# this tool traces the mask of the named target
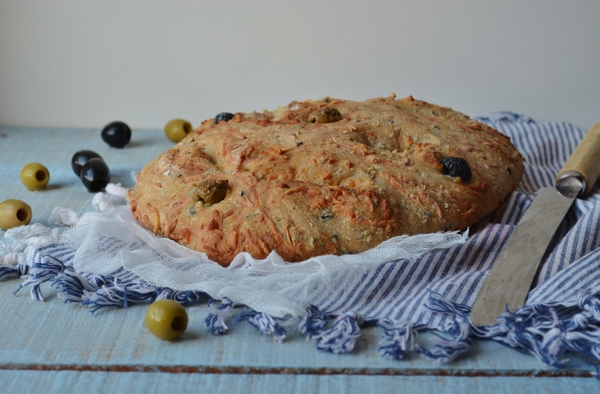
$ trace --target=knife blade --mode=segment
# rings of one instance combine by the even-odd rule
[[[600,174],[600,123],[596,123],[588,131],[557,175],[554,187],[542,188],[538,191],[537,195],[509,237],[494,263],[472,307],[470,317],[473,324],[477,326],[486,326],[494,324],[497,317],[507,310],[513,311],[524,304],[539,265],[553,236],[576,198],[582,198],[592,189]]]

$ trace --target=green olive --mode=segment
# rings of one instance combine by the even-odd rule
[[[342,117],[340,113],[336,108],[332,107],[326,107],[315,111],[308,116],[308,122],[313,123],[320,123],[320,124],[336,122],[342,120]]]
[[[42,164],[33,162],[26,165],[23,168],[20,175],[22,183],[30,190],[32,191],[44,189],[49,182],[50,176],[48,169]]]
[[[188,316],[184,307],[180,304],[172,300],[164,299],[153,302],[149,307],[145,316],[145,324],[149,331],[156,336],[162,339],[172,341],[177,339],[185,332],[188,322]]]
[[[188,121],[181,119],[173,119],[166,124],[164,130],[167,137],[171,140],[176,143],[180,141],[188,135],[192,130],[192,125]]]
[[[0,203],[0,228],[5,231],[11,228],[29,224],[32,217],[32,211],[30,206],[21,200],[13,199],[9,199]]]

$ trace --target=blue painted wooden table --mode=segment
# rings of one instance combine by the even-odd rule
[[[27,288],[15,293],[21,282],[16,279],[0,282],[0,393],[57,392],[211,392],[218,393],[255,392],[265,393],[426,392],[464,393],[469,392],[500,392],[587,393],[600,391],[600,382],[592,376],[591,368],[581,359],[572,359],[568,368],[559,370],[542,364],[535,358],[487,341],[475,342],[467,354],[452,363],[440,365],[418,357],[397,361],[380,357],[376,351],[380,333],[373,329],[364,329],[353,353],[341,355],[320,352],[297,332],[291,332],[283,343],[274,342],[271,336],[263,336],[250,325],[233,326],[227,336],[213,336],[203,323],[208,307],[201,305],[188,308],[190,323],[182,340],[172,343],[159,340],[146,330],[143,322],[146,306],[106,309],[92,315],[88,309],[79,305],[65,304],[54,295],[50,287],[43,288],[46,302],[32,301]],[[47,225],[52,209],[57,206],[72,209],[81,214],[92,209],[92,197],[73,173],[70,164],[71,157],[77,150],[90,149],[99,153],[111,167],[112,183],[120,183],[125,187],[133,187],[132,173],[173,145],[160,130],[134,130],[131,143],[123,149],[110,148],[100,139],[100,130],[24,128],[0,128],[0,201],[11,198],[21,199],[33,207],[33,221]],[[44,191],[30,192],[21,184],[19,176],[22,167],[33,160],[42,163],[51,171],[51,182]],[[427,343],[429,336],[425,335],[418,339]]]

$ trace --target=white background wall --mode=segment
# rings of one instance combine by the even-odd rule
[[[407,95],[453,108],[472,116],[485,115],[492,111],[509,110],[532,116],[535,120],[568,121],[585,129],[600,119],[600,0],[505,0],[501,1],[449,0],[290,1],[113,0],[0,0],[0,125],[98,127],[120,118],[135,128],[162,128],[169,119],[183,116],[195,125],[219,112],[271,109],[290,101],[329,96],[359,100],[392,94]]]

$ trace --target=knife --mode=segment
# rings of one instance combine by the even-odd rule
[[[536,197],[514,229],[493,265],[479,293],[471,310],[471,322],[477,326],[488,326],[494,324],[497,317],[507,310],[514,311],[524,304],[539,265],[553,236],[576,197],[584,197],[593,187],[600,174],[600,123],[596,123],[588,131],[557,175],[554,187],[540,188]]]

